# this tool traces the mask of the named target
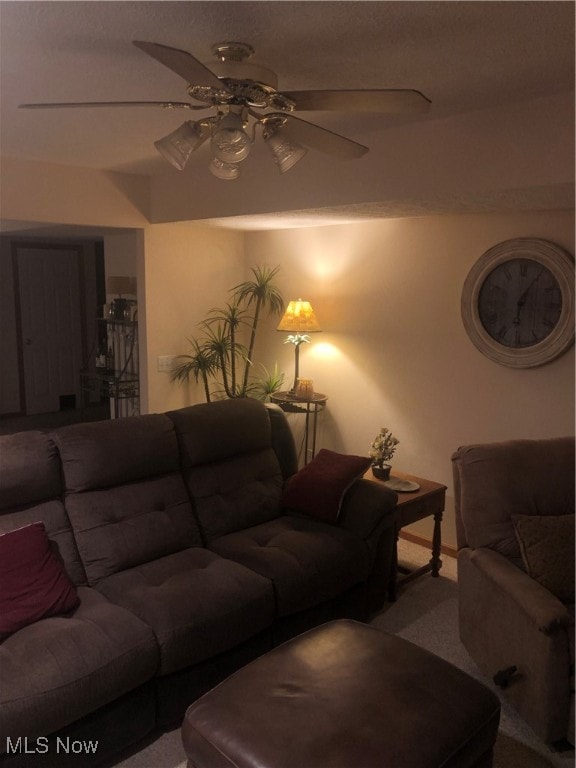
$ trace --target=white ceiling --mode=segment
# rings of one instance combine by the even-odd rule
[[[3,0],[0,4],[0,149],[3,155],[93,168],[147,174],[166,173],[167,166],[152,144],[178,126],[190,113],[151,109],[102,109],[18,110],[18,104],[26,102],[121,100],[186,100],[185,81],[132,45],[131,40],[147,40],[186,50],[201,60],[209,63],[211,44],[224,40],[249,41],[256,50],[256,57],[278,73],[280,90],[339,88],[417,88],[433,101],[430,115],[403,116],[302,113],[302,117],[355,139],[362,131],[383,129],[402,121],[425,120],[574,89],[574,2],[537,1],[521,2],[446,1],[300,2],[134,2],[130,1],[34,2]]]

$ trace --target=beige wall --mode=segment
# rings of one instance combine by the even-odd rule
[[[124,276],[135,277],[137,273],[137,237],[135,232],[122,232],[118,233],[107,233],[104,237],[105,277],[114,276]]]
[[[149,212],[149,178],[141,176],[108,172],[1,157],[2,174],[0,204],[0,218],[7,221],[38,222],[45,224],[70,224],[94,227],[138,227],[147,223]]]
[[[460,318],[461,289],[468,271],[485,250],[503,240],[524,236],[548,238],[574,253],[574,215],[570,211],[537,213],[473,215],[387,220],[351,225],[249,234],[246,239],[246,262],[281,264],[281,284],[286,300],[299,297],[310,300],[324,331],[312,337],[312,343],[301,347],[301,376],[313,378],[316,390],[329,395],[328,407],[319,420],[319,446],[365,455],[380,426],[388,426],[401,441],[393,464],[397,469],[439,481],[449,486],[444,535],[445,543],[455,546],[450,454],[461,444],[516,438],[536,438],[574,433],[574,348],[547,366],[526,370],[507,369],[485,358],[469,341]],[[269,322],[265,343],[269,364],[277,360],[290,381],[293,374],[293,346],[282,344],[283,338]],[[431,527],[427,520],[411,530],[431,538]]]
[[[244,238],[240,233],[214,229],[197,225],[152,225],[144,231],[144,310],[139,286],[141,317],[145,316],[145,326],[140,333],[144,333],[148,359],[142,372],[145,392],[142,402],[142,412],[158,412],[181,407],[204,399],[202,392],[193,381],[189,386],[170,382],[170,374],[157,371],[157,359],[159,355],[176,355],[188,353],[187,337],[197,333],[197,324],[204,319],[210,309],[223,305],[229,298],[227,289],[244,280]]]

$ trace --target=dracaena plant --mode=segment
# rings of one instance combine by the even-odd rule
[[[214,398],[231,398],[251,396],[262,396],[263,384],[251,378],[257,333],[262,315],[280,315],[284,307],[282,295],[274,281],[280,268],[252,267],[252,279],[231,288],[231,300],[224,307],[210,310],[208,317],[199,324],[202,335],[198,338],[189,339],[192,354],[178,356],[178,361],[172,371],[172,380],[184,382],[192,375],[196,381],[202,381],[207,402]],[[264,385],[265,394],[269,394],[273,386],[280,387],[284,376],[278,375]],[[239,340],[244,336],[248,336],[248,347]]]

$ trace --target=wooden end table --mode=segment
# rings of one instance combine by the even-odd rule
[[[416,483],[420,486],[419,490],[408,492],[398,492],[398,499],[395,511],[396,542],[395,544],[393,566],[388,593],[388,597],[391,602],[396,600],[398,587],[426,573],[430,572],[433,577],[438,577],[442,564],[440,556],[441,552],[441,525],[445,502],[446,486],[426,479],[400,472],[394,471],[391,480],[397,479]],[[409,571],[398,566],[397,549],[397,543],[400,531],[404,527],[430,516],[434,517],[434,524],[431,557],[430,561],[422,567]],[[386,484],[387,481],[381,481],[373,476],[371,469],[367,469],[364,478],[374,482]]]

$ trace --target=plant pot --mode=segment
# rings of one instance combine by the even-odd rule
[[[383,464],[382,466],[372,465],[372,472],[375,477],[380,480],[388,480],[390,477],[391,465],[387,464]]]

